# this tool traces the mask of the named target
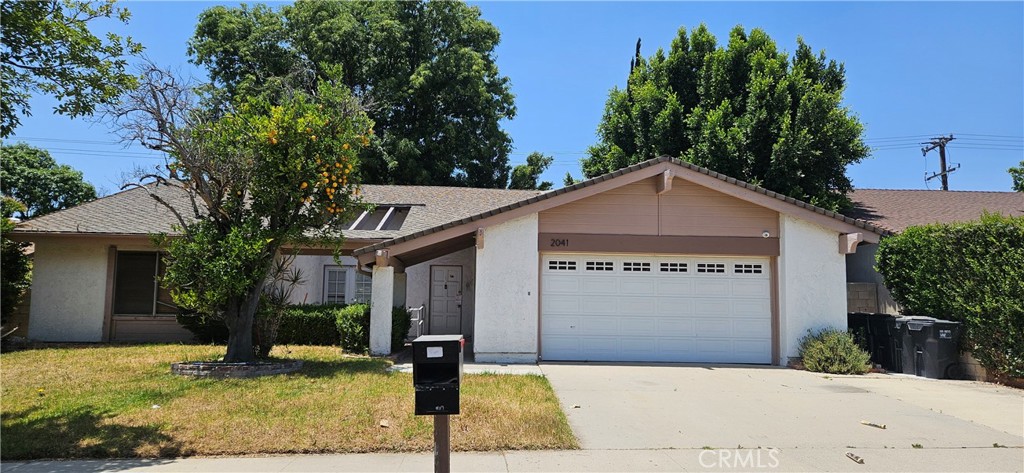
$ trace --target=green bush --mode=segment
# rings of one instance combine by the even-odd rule
[[[838,374],[863,374],[869,370],[870,355],[859,347],[850,333],[842,330],[831,328],[826,328],[814,333],[810,332],[800,342],[799,350],[805,367],[811,371]]]
[[[348,352],[364,354],[369,352],[369,345],[371,310],[369,304],[354,304],[338,311],[336,321],[337,332],[340,336],[340,342],[343,350]],[[395,307],[392,311],[392,318],[391,351],[395,352],[403,349],[405,339],[410,328],[411,320],[411,315],[405,308]]]
[[[940,224],[908,228],[901,234],[883,239],[878,249],[876,270],[883,276],[886,286],[907,314],[931,316],[962,322],[966,333],[961,346],[972,353],[982,365],[997,373],[1024,378],[1024,217],[1006,217],[987,213],[979,221],[953,224]]]
[[[277,330],[276,344],[307,345],[335,345],[339,343],[338,331],[335,327],[337,314],[345,306],[329,304],[307,304],[288,306],[281,315],[280,324]],[[178,315],[177,320],[183,327],[192,332],[196,340],[203,343],[227,343],[228,331],[223,319],[210,315],[187,312]],[[261,310],[257,317],[263,315]]]
[[[362,354],[368,353],[369,349],[370,323],[370,304],[352,304],[338,311],[336,318],[336,327],[340,337],[340,344],[343,350],[347,352]]]
[[[333,304],[310,304],[289,306],[283,313],[278,331],[276,344],[305,345],[321,345],[331,346],[339,344],[339,335],[336,325],[337,316],[344,306]]]
[[[184,328],[192,332],[194,339],[199,342],[204,343],[210,343],[223,344],[227,342],[228,336],[228,329],[224,321],[221,317],[189,311],[184,311],[176,315],[177,322]]]
[[[404,348],[404,343],[409,331],[411,323],[411,314],[403,307],[394,307],[392,313],[392,344],[391,348],[392,352],[398,352]]]

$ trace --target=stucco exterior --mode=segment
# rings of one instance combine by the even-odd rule
[[[476,250],[475,339],[474,350],[477,362],[536,362],[538,355],[539,290],[538,215],[534,213],[486,228],[484,232],[484,248]]]
[[[297,255],[291,264],[291,268],[300,271],[303,280],[302,284],[293,289],[289,302],[293,304],[318,304],[324,302],[324,267],[329,266],[337,266],[338,264],[332,255]],[[357,260],[349,256],[344,256],[339,259],[343,266],[351,266],[355,268]]]
[[[780,215],[781,244],[779,262],[780,351],[782,363],[799,355],[799,341],[808,331],[827,327],[846,328],[846,305],[847,301],[846,286],[845,256],[838,252],[838,233],[809,222],[786,215]]]
[[[109,244],[97,239],[37,239],[35,245],[29,337],[36,340],[62,342],[102,342],[106,292],[108,251]]]

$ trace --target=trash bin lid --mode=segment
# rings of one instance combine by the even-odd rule
[[[907,325],[910,330],[918,331],[927,326],[932,326],[937,322],[941,322],[941,320],[932,317],[922,316],[904,316],[896,319],[897,324],[903,323]]]

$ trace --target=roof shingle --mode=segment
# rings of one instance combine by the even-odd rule
[[[1009,216],[1024,216],[1024,193],[1014,192],[953,191],[869,189],[858,189],[850,195],[855,207],[845,213],[849,216],[866,221],[894,232],[901,232],[908,227],[936,223],[948,223],[977,220],[985,211]]]

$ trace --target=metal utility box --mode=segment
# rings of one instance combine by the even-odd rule
[[[413,354],[413,380],[415,391],[415,415],[446,415],[459,414],[459,396],[463,370],[463,357],[464,339],[462,335],[425,335],[417,338],[412,342]]]
[[[961,327],[959,322],[937,319],[932,317],[911,316],[896,318],[895,323],[896,334],[894,338],[901,346],[901,369],[902,373],[937,379],[956,378],[960,376],[959,355],[959,342]]]

